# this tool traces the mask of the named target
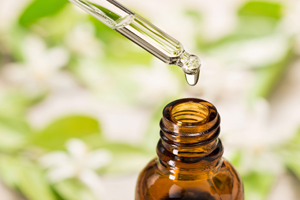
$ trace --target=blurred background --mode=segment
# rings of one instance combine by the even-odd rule
[[[166,65],[65,0],[0,0],[0,199],[9,200],[134,200],[135,182],[139,172],[155,154],[156,145],[159,138],[159,122],[163,107],[169,102],[179,98],[193,97],[206,99],[216,105],[222,117],[222,129],[221,138],[225,147],[225,157],[235,165],[243,178],[247,200],[298,200],[300,195],[300,25],[300,2],[296,0],[260,1],[236,0],[183,0],[157,0],[147,1],[125,0],[119,1],[152,22],[183,43],[188,52],[199,55],[203,62],[200,81],[196,87],[189,87],[180,68]]]

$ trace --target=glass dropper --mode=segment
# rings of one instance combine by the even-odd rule
[[[182,68],[182,69],[186,75],[187,82],[192,86],[196,85],[199,79],[200,70],[201,64],[200,60],[197,56],[187,53],[184,49],[181,43],[140,16],[134,13],[119,3],[113,0],[68,0],[75,4],[108,26],[126,37],[158,58],[169,65],[176,65]]]

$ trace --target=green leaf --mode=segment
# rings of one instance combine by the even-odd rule
[[[54,185],[54,188],[58,194],[59,195],[65,200],[97,200],[97,199],[91,192],[91,191],[86,188],[87,187],[78,181],[79,180],[73,179],[67,179],[69,180],[65,180]]]
[[[140,65],[149,66],[153,58],[151,54],[141,48],[111,29],[101,22],[93,17],[88,18],[92,23],[96,29],[96,35],[103,43],[105,48],[106,60],[109,63],[113,63],[112,66],[118,67],[121,62],[123,67],[125,66],[129,67],[133,65]]]
[[[300,159],[299,155],[295,154],[292,154],[292,156],[293,158],[288,160],[287,162],[286,160],[286,165],[289,170],[300,180]]]
[[[19,181],[19,164],[18,160],[12,157],[3,155],[0,155],[0,177],[2,182],[7,186],[11,188],[16,189],[18,181]]]
[[[79,138],[83,140],[87,139],[96,141],[100,142],[101,138],[100,132],[100,126],[97,120],[93,118],[86,116],[79,116],[71,116],[59,119],[49,125],[43,130],[36,135],[31,139],[31,143],[35,145],[54,150],[60,149],[64,149],[66,141],[73,138]]]
[[[18,189],[27,199],[34,200],[41,200],[41,196],[43,200],[56,200],[55,196],[51,190],[49,183],[45,180],[44,175],[40,169],[40,168],[29,162],[20,158],[9,156],[0,155],[0,175],[1,179],[4,183],[4,184],[13,189]]]
[[[146,152],[144,147],[142,146],[135,146],[130,144],[119,142],[104,142],[106,141],[99,143],[100,144],[96,147],[99,149],[104,149],[109,150],[112,154],[112,162],[107,166],[98,171],[102,174],[119,174],[130,173],[138,171],[144,167],[150,160],[150,159],[154,157],[154,155],[147,152]],[[155,152],[155,148],[151,150],[153,150],[153,152]],[[130,160],[130,162],[127,161]]]
[[[114,21],[116,21],[120,19],[120,15],[115,13],[116,12],[112,12],[111,10],[101,6],[98,4],[91,2],[90,3],[91,5],[96,8],[102,11],[104,16],[107,16],[107,18],[112,19]]]
[[[4,92],[4,94],[0,94],[0,102],[1,100],[0,109],[0,115],[2,116],[11,117],[16,116],[21,117],[25,116],[25,111],[29,104],[29,102],[27,98],[23,95],[16,91],[7,91],[9,92]]]
[[[203,13],[199,12],[199,10],[197,9],[190,8],[186,10],[185,10],[184,14],[185,12],[185,16],[186,14],[189,18],[190,17],[196,20],[198,24],[199,23],[203,20]]]
[[[16,131],[8,128],[8,127],[1,125],[0,126],[0,151],[9,152],[18,149],[23,146],[25,139],[24,135],[23,135]]]
[[[29,108],[33,105],[39,102],[45,97],[44,94],[34,95],[32,96],[27,93],[25,93],[19,89],[10,89],[6,91],[1,91],[0,96],[0,103],[1,101],[0,108],[0,116],[18,119],[16,118],[22,119],[20,118],[25,119],[26,113],[28,108]]]
[[[274,184],[276,179],[276,175],[270,172],[262,170],[258,171],[252,171],[248,173],[245,174],[241,173],[241,176],[244,184],[245,194],[245,199],[246,199],[253,200],[251,199],[259,200],[263,200],[267,199],[267,197]],[[230,162],[238,169],[241,168],[239,171],[242,172],[242,162],[243,158],[245,157],[241,149],[231,156]]]
[[[120,153],[124,154],[134,152],[145,153],[144,149],[140,147],[125,143],[119,142],[104,142],[106,141],[99,143],[100,144],[96,147],[99,148],[103,148],[107,149],[113,153]]]
[[[259,200],[263,200],[267,199],[267,197],[276,180],[276,176],[268,172],[254,172],[242,177],[242,179],[244,184],[245,194],[245,199],[246,199],[253,200],[251,199]]]
[[[75,6],[71,4],[70,4],[66,6],[62,10],[53,16],[44,18],[43,19],[38,21],[37,23],[39,28],[34,28],[29,31],[32,33],[41,36],[48,47],[52,47],[61,46],[66,37],[68,37],[68,34],[73,34],[70,32],[73,32],[74,28],[75,27],[82,24],[87,24],[87,21],[85,17],[85,13],[82,14],[75,11],[74,10]],[[73,55],[76,56],[77,58],[77,55]]]
[[[277,150],[276,152],[280,155],[286,166],[292,173],[296,175],[299,180],[300,180],[300,156],[299,151],[300,153],[300,129],[295,136],[289,141],[285,144],[275,149]]]
[[[251,93],[252,97],[250,97],[250,99],[258,97],[268,98],[269,96],[275,88],[277,84],[281,79],[284,75],[290,63],[294,56],[291,49],[290,49],[282,59],[278,62],[270,66],[263,67],[256,70],[256,79],[254,87]]]
[[[200,50],[205,51],[209,53],[215,54],[215,52],[208,52],[216,48],[219,48],[223,46],[226,48],[226,45],[230,45],[241,42],[258,37],[267,36],[274,33],[278,28],[279,20],[282,16],[283,9],[281,5],[277,3],[256,1],[248,2],[240,8],[238,18],[238,23],[236,27],[232,32],[216,41],[207,41],[207,39],[201,35],[200,31],[196,37],[197,46]]]
[[[40,19],[45,17],[54,15],[63,9],[64,7],[68,2],[67,0],[34,0],[25,10],[22,14],[19,19],[19,24],[22,26],[27,27]]]
[[[55,196],[51,190],[49,184],[45,179],[42,173],[39,168],[36,168],[32,166],[22,166],[20,169],[20,182],[18,183],[18,187],[20,190],[28,199],[33,200],[41,200],[41,196],[43,200],[56,200]]]
[[[220,53],[229,48],[233,45],[237,45],[255,38],[266,37],[275,32],[278,23],[271,19],[262,19],[258,17],[244,17],[239,19],[239,23],[235,30],[231,33],[215,41],[209,41],[200,34],[196,36],[197,48],[200,50],[215,56],[216,50],[221,49]]]
[[[129,41],[119,40],[120,41],[115,41],[108,49],[106,59],[107,57],[107,61],[114,62],[116,63],[115,67],[121,67],[119,66],[122,62],[122,66],[126,65],[124,66],[130,67],[134,65],[150,66],[152,59],[154,58],[152,54],[149,53],[140,47],[134,44]]]
[[[104,168],[99,171],[102,174],[109,174],[113,175],[120,174],[124,174],[135,173],[139,171],[144,168],[147,164],[154,156],[150,156],[145,154],[137,153],[139,152],[133,153],[133,152],[129,154],[122,153],[114,155],[114,158],[111,164]]]
[[[231,164],[233,165],[238,169],[240,166],[242,161],[243,155],[242,151],[236,151],[234,155],[229,159]]]
[[[150,159],[154,157],[152,154],[147,153],[143,147],[139,147],[124,143],[109,142],[107,143],[101,143],[104,144],[100,146],[100,148],[104,148],[108,150],[112,153],[113,157],[113,161],[106,167],[100,170],[101,173],[110,174],[117,174],[130,173],[138,171],[144,167],[150,160]],[[130,162],[127,161],[130,160]]]
[[[0,151],[12,151],[22,147],[25,143],[26,142],[26,138],[29,137],[32,132],[30,127],[27,122],[20,117],[9,117],[1,116],[1,113],[0,116]]]
[[[21,134],[26,135],[31,133],[31,128],[29,124],[21,117],[5,117],[0,115],[0,125],[6,126],[8,128],[17,132]]]
[[[209,53],[213,55],[216,55],[215,49],[221,49],[220,53],[229,48],[233,45],[239,45],[244,42],[246,42],[253,39],[265,37],[269,37],[277,33],[278,29],[279,22],[272,18],[268,18],[257,16],[240,16],[238,19],[238,23],[236,27],[232,32],[217,40],[213,41],[208,40],[199,33],[196,37],[197,47],[201,50]]]
[[[14,26],[12,26],[6,34],[6,38],[3,42],[6,46],[10,46],[9,47],[7,54],[11,57],[11,59],[16,62],[24,63],[24,57],[23,46],[20,44],[23,44],[25,39],[28,35],[28,31],[27,31],[23,28],[17,24],[14,24]]]
[[[92,16],[89,16],[89,20],[93,25],[94,26],[96,31],[96,35],[105,45],[109,45],[116,39],[121,37],[118,33],[113,30],[103,23],[99,21],[99,20]]]
[[[283,10],[282,5],[276,2],[264,1],[250,1],[241,7],[238,14],[241,16],[256,16],[269,17],[273,18],[278,19],[282,18],[283,14]]]

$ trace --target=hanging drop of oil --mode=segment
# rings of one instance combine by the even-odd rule
[[[200,74],[200,70],[197,70],[199,71],[195,74],[185,74],[187,83],[191,86],[195,86],[198,82]]]

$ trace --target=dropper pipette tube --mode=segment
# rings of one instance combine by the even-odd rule
[[[190,54],[185,51],[181,43],[140,16],[134,13],[119,3],[113,0],[68,0],[78,6],[111,28],[118,32],[155,56],[164,62],[170,65],[176,65],[182,68],[182,69],[186,75],[187,82],[192,86],[196,85],[199,79],[201,63],[200,59],[196,56]]]

